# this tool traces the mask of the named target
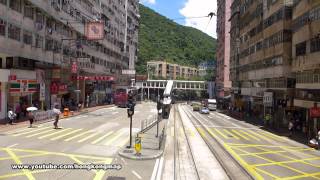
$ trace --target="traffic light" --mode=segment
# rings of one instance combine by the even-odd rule
[[[134,105],[135,107],[133,96],[130,92],[128,95],[127,110],[128,117],[132,117],[134,114]]]

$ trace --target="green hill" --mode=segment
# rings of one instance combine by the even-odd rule
[[[215,55],[216,39],[211,37],[197,29],[180,25],[150,9],[140,4],[140,12],[141,16],[139,34],[139,44],[138,61],[136,65],[136,71],[141,74],[146,74],[146,62],[153,60],[167,60],[167,61],[183,65],[196,66],[201,62],[215,59]]]

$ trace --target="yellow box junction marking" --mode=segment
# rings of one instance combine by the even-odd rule
[[[236,134],[242,138],[246,140],[251,140],[237,131],[233,129],[231,131]]]
[[[226,139],[231,139],[229,137],[224,134],[219,130],[215,128],[213,129],[223,137]]]
[[[254,136],[248,132],[247,132],[244,130],[238,130],[241,132],[251,138],[257,140],[255,141],[260,141],[260,139]]]
[[[231,136],[238,140],[240,140],[240,138],[230,132],[226,129],[224,129],[224,133],[225,132]]]

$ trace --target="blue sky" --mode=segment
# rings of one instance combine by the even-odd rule
[[[209,18],[191,19],[186,18],[187,17],[194,17],[205,16],[212,12],[216,12],[217,7],[216,6],[216,1],[210,0],[140,0],[140,4],[141,3],[145,5],[159,13],[171,19],[180,18],[186,17],[185,18],[187,19],[176,20],[177,23],[184,25],[193,27],[198,29],[204,32],[213,37],[216,37],[216,31],[215,33],[216,25],[216,20],[215,16],[210,22]]]

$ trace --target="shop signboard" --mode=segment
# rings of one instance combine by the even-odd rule
[[[59,68],[56,68],[52,69],[52,79],[55,80],[60,80],[61,76],[60,73],[61,75],[61,69]]]
[[[96,21],[98,22],[87,22],[85,25],[85,35],[88,40],[103,40],[104,38],[104,23],[102,22]]]
[[[45,83],[41,83],[40,85],[39,98],[40,101],[44,101],[45,99]]]
[[[310,110],[310,117],[313,118],[320,118],[320,108],[316,107],[312,107],[314,108],[310,108],[309,112]]]

